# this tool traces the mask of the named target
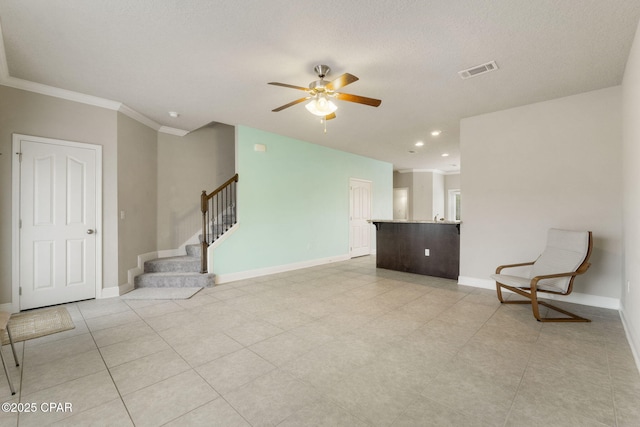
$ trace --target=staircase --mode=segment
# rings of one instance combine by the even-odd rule
[[[208,287],[214,285],[214,274],[200,274],[201,260],[201,248],[199,244],[185,246],[188,255],[154,259],[144,263],[144,273],[135,277],[134,282],[135,288],[148,287],[165,287],[169,288],[184,287]]]
[[[237,223],[236,198],[236,184],[238,180],[238,173],[210,194],[203,190],[201,196],[202,228],[199,244],[186,245],[186,255],[153,259],[144,263],[144,273],[134,277],[134,288],[150,287],[165,288],[190,287],[204,287],[215,286],[214,274],[207,274],[207,248],[228,231]]]
[[[209,194],[204,190],[201,195],[202,233],[200,236],[201,244],[201,258],[200,273],[207,274],[207,255],[208,247],[214,243],[217,239],[234,226],[237,222],[237,215],[236,206],[237,194],[236,185],[239,179],[236,173],[233,177]]]

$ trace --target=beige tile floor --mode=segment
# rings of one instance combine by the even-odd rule
[[[113,299],[85,301],[66,305],[77,328],[16,345],[22,366],[10,368],[18,393],[12,398],[3,375],[0,380],[0,393],[4,402],[36,404],[37,413],[0,413],[0,426],[89,425],[122,426],[309,426],[640,426],[640,379],[617,312],[581,306],[571,307],[594,321],[588,324],[542,324],[535,321],[526,305],[500,306],[493,291],[458,286],[454,281],[376,269],[373,256],[203,289],[189,300],[149,301]],[[42,412],[42,402],[72,403],[72,412]],[[11,360],[10,349],[4,346],[5,358]]]

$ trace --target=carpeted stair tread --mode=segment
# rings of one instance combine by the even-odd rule
[[[174,257],[160,258],[144,262],[144,269],[145,273],[164,272],[200,272],[201,261],[200,258],[189,256],[178,256]]]
[[[199,244],[193,244],[189,245],[186,245],[185,249],[186,249],[187,256],[195,257],[200,258],[201,256],[201,245]]]
[[[145,273],[135,277],[135,288],[146,287],[209,287],[214,285],[214,274],[201,274],[197,272],[155,272],[151,273]]]

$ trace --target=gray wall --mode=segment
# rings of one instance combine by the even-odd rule
[[[461,175],[462,213],[460,282],[476,279],[487,280],[499,264],[534,260],[544,247],[547,229],[551,227],[594,231],[594,247],[591,269],[576,281],[574,292],[618,299],[621,291],[622,249],[622,177],[621,86],[604,89],[461,120],[461,152],[465,172]]]
[[[0,85],[0,154],[0,232],[0,303],[11,303],[11,262],[12,258],[11,239],[11,202],[12,134],[15,133],[102,145],[103,149],[103,217],[103,288],[118,286],[118,272],[117,171],[117,112],[109,110],[16,89]]]
[[[178,248],[201,228],[200,195],[203,190],[211,192],[235,174],[235,131],[233,126],[221,124],[214,124],[195,131],[183,137],[160,133],[158,137],[158,171],[157,188],[158,202],[157,225],[157,246],[159,250]]]
[[[447,207],[446,176],[441,173],[429,171],[416,171],[404,172],[394,171],[393,178],[393,188],[408,188],[408,220],[433,220],[436,213],[439,219],[447,216]]]
[[[640,367],[640,218],[640,119],[640,54],[640,28],[636,35],[627,64],[623,82],[623,153],[624,235],[624,247],[625,251],[624,274],[622,285],[622,308],[623,318],[632,346],[635,350],[636,362]]]
[[[118,213],[119,217],[118,238],[119,284],[125,284],[128,280],[127,270],[136,267],[138,255],[156,250],[157,238],[157,210],[158,206],[157,187],[157,176],[158,154],[157,144],[158,132],[118,112],[117,134],[118,138]],[[124,211],[124,219],[119,215]]]
[[[412,213],[412,219],[417,220],[433,220],[433,174],[430,172],[413,172]]]

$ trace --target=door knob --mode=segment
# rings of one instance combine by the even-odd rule
[[[87,234],[94,234],[95,231],[92,229],[88,229],[87,232]]]

